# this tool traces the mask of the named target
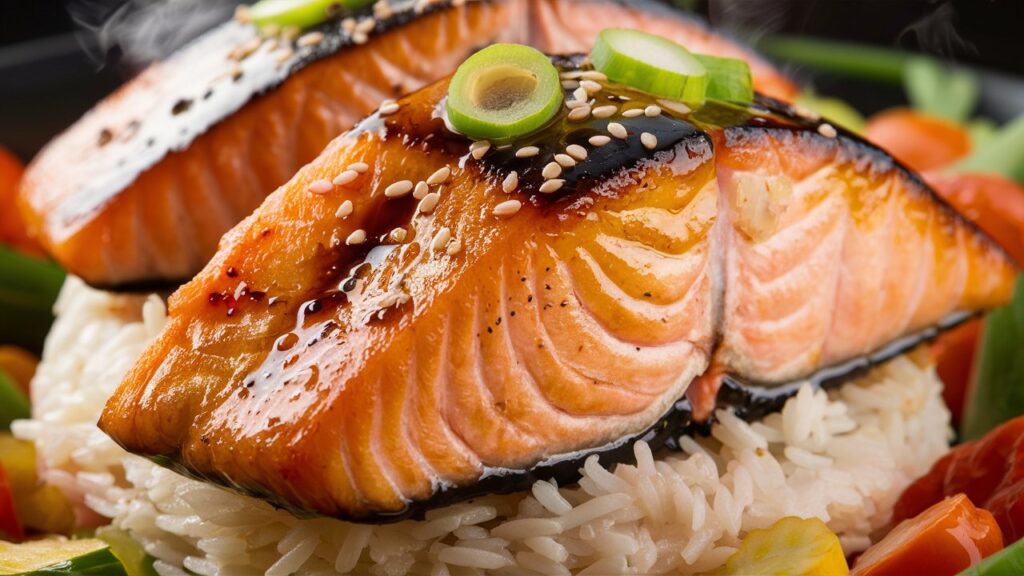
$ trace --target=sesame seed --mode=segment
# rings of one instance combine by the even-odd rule
[[[364,18],[356,24],[354,29],[355,33],[367,34],[373,30],[376,26],[376,20],[373,18]]]
[[[349,165],[347,169],[352,170],[358,173],[365,173],[369,168],[368,164],[364,162],[357,162]]]
[[[554,162],[550,162],[544,167],[542,171],[542,175],[546,180],[550,180],[556,178],[560,175],[562,171],[562,167],[558,163]]]
[[[801,106],[797,104],[791,104],[791,107],[796,114],[802,117],[815,121],[820,120],[821,116],[816,112],[805,107]]]
[[[560,179],[551,179],[543,183],[539,188],[539,192],[544,193],[551,193],[556,191],[560,189],[564,184],[564,180]]]
[[[583,107],[576,108],[569,112],[568,116],[569,120],[574,121],[579,121],[587,119],[591,113],[591,109],[588,105]]]
[[[603,135],[596,135],[589,138],[588,141],[592,146],[600,147],[605,145],[610,142],[610,137]]]
[[[351,200],[345,200],[339,207],[335,213],[336,217],[341,218],[345,218],[352,214],[354,210],[354,206]]]
[[[608,78],[605,74],[597,71],[585,71],[581,73],[579,77],[583,79],[594,81],[602,82],[606,82]]]
[[[325,35],[321,32],[316,31],[305,34],[298,39],[297,44],[300,47],[309,47],[319,45],[323,40]]]
[[[426,195],[419,203],[417,209],[418,212],[424,214],[431,214],[436,207],[440,199],[440,194],[436,192],[433,192]]]
[[[324,194],[329,192],[333,190],[334,186],[329,180],[325,179],[320,179],[311,183],[308,187],[308,191],[315,194]]]
[[[291,59],[294,54],[293,49],[286,47],[282,49],[277,51],[274,57],[275,61],[279,64],[281,64]]]
[[[837,131],[832,125],[827,123],[824,123],[819,125],[817,130],[819,134],[828,138],[836,138],[838,135]]]
[[[462,248],[462,244],[460,239],[454,238],[448,245],[446,249],[446,253],[450,256],[454,256],[460,252]]]
[[[352,182],[358,178],[359,174],[358,172],[352,169],[349,169],[344,171],[338,175],[333,179],[333,184],[336,186],[344,186]]]
[[[561,85],[563,89],[574,90],[580,86],[579,82],[575,80],[562,80]]]
[[[589,94],[585,88],[584,89],[582,85],[573,92],[573,96],[575,100],[580,101],[586,102],[589,98]]]
[[[518,158],[527,158],[535,156],[539,153],[539,148],[535,146],[527,146],[518,149],[514,155]]]
[[[691,113],[692,110],[687,106],[680,102],[669,100],[658,100],[658,102],[662,108],[669,110],[675,113],[684,115]]]
[[[642,143],[647,149],[652,150],[656,148],[658,144],[657,136],[648,132],[643,132],[640,137]]]
[[[622,116],[628,118],[633,118],[638,117],[644,114],[644,109],[638,108],[634,108],[632,109],[626,110],[622,112]]]
[[[599,118],[607,118],[613,116],[617,112],[618,108],[613,105],[603,105],[593,109],[593,113],[594,117]]]
[[[491,143],[486,140],[481,140],[479,141],[474,141],[469,148],[471,156],[475,159],[479,160],[491,149]]]
[[[555,162],[564,168],[573,168],[576,164],[576,160],[567,154],[556,154],[554,157]]]
[[[341,29],[346,32],[350,33],[354,32],[356,26],[356,22],[354,18],[350,17],[345,17],[341,22]]]
[[[662,114],[662,110],[660,106],[654,105],[648,105],[644,110],[644,114],[648,117],[656,117]]]
[[[295,26],[286,26],[281,29],[281,34],[288,42],[293,41],[299,37],[302,31],[299,27]]]
[[[451,170],[449,166],[445,166],[432,173],[425,182],[429,185],[438,185],[447,182],[451,174]]]
[[[401,180],[390,185],[386,188],[384,193],[387,198],[398,198],[406,195],[413,190],[414,184],[409,180]]]
[[[360,45],[365,44],[368,40],[367,34],[360,32],[354,32],[351,37],[352,40],[355,44]]]
[[[364,243],[367,239],[367,235],[365,231],[361,229],[358,229],[350,234],[345,241],[346,245],[359,245]]]
[[[566,153],[573,158],[579,161],[581,161],[587,158],[588,154],[587,150],[582,146],[577,144],[573,144],[566,147]]]
[[[398,111],[400,108],[399,104],[393,100],[386,100],[381,103],[379,110],[380,115],[385,116],[392,114]]]
[[[429,186],[427,182],[421,181],[416,184],[416,185],[413,191],[413,197],[418,200],[420,200],[426,196],[429,192]]]
[[[398,227],[393,229],[389,234],[389,238],[392,242],[397,243],[403,243],[407,236],[407,229]]]
[[[571,110],[589,106],[588,102],[583,100],[568,99],[563,102],[567,108]]]
[[[509,217],[517,213],[521,209],[522,205],[521,201],[517,200],[509,200],[502,202],[495,206],[492,212],[495,217]]]
[[[592,80],[582,80],[580,83],[580,87],[584,89],[588,94],[594,94],[600,92],[603,88],[601,84]]]
[[[515,171],[511,171],[502,182],[502,188],[505,193],[510,193],[514,191],[518,186],[519,179],[518,178],[518,173]]]
[[[447,227],[442,227],[435,235],[431,243],[431,249],[436,252],[446,247],[451,240],[452,236],[450,229]]]
[[[615,122],[610,122],[607,127],[608,132],[613,136],[620,139],[625,139],[628,135],[626,128],[622,124]]]

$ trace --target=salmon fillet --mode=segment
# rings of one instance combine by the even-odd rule
[[[60,264],[93,285],[115,287],[185,281],[199,271],[215,251],[221,235],[260,205],[263,198],[315,157],[334,138],[377,107],[383,99],[401,96],[448,74],[474,50],[494,42],[531,42],[544,51],[568,47],[585,52],[601,28],[624,25],[647,27],[707,52],[749,56],[753,60],[758,88],[782,98],[792,94],[795,88],[775,71],[735,44],[711,34],[700,24],[665,8],[645,2],[626,4],[608,0],[487,0],[468,3],[393,1],[393,14],[359,16],[353,34],[331,21],[295,43],[275,38],[260,44],[254,27],[229,22],[167,61],[153,66],[102,103],[44,149],[27,171],[20,200],[31,230]]]
[[[212,262],[170,299],[168,325],[107,404],[100,426],[123,446],[183,471],[300,510],[370,522],[403,517],[425,505],[450,500],[520,470],[541,478],[552,462],[571,461],[653,430],[703,374],[727,373],[768,386],[807,376],[950,318],[1000,305],[1010,298],[1015,268],[1001,250],[882,152],[850,135],[782,110],[711,102],[693,112],[666,101],[662,115],[569,121],[563,110],[550,127],[513,145],[469,153],[470,141],[448,131],[438,113],[448,82],[442,81],[402,100],[397,114],[373,115],[336,141],[227,235]],[[544,194],[542,168],[571,144],[583,146],[587,157],[562,172],[562,189]],[[624,110],[654,104],[642,93],[608,83],[597,101]],[[600,147],[589,142],[614,120],[629,133]],[[519,158],[515,151],[530,144],[541,150],[535,157]],[[345,185],[323,186],[342,173]]]

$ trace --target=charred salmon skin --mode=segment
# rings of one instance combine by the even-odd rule
[[[170,323],[110,399],[99,425],[128,450],[293,509],[364,521],[401,518],[424,506],[493,488],[497,479],[542,477],[560,462],[570,462],[656,429],[701,375],[718,372],[771,387],[885,348],[894,341],[1008,301],[1016,268],[997,246],[885,154],[851,135],[777,107],[710,102],[694,110],[663,101],[657,116],[628,113],[652,104],[650,96],[607,82],[594,104],[616,106],[615,116],[571,122],[564,107],[548,129],[504,147],[474,143],[447,130],[439,112],[448,81],[442,81],[399,101],[397,112],[372,115],[336,141],[227,235],[212,262],[170,299]],[[555,154],[570,153],[575,160],[555,179],[542,176]],[[572,75],[579,60],[558,60],[564,74]]]
[[[44,149],[29,168],[22,188],[21,203],[32,231],[64,268],[97,286],[113,287],[185,281],[197,273],[213,254],[221,237],[330,142],[385,100],[406,94],[448,74],[472,51],[495,42],[532,42],[547,52],[566,47],[586,51],[599,29],[627,22],[632,26],[654,28],[711,53],[744,54],[753,61],[759,89],[778,98],[793,94],[793,86],[765,63],[729,41],[712,35],[703,25],[659,4],[602,0],[498,0],[426,2],[406,0],[327,23],[304,34],[260,37],[256,27],[232,21],[205,35],[166,62],[156,64],[102,103]]]

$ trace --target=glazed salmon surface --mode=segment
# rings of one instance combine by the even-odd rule
[[[766,384],[805,376],[957,314],[998,306],[1009,298],[1015,269],[1001,251],[884,154],[850,136],[826,137],[815,130],[817,123],[771,112],[710,103],[699,111],[570,123],[562,112],[549,129],[514,145],[469,155],[469,141],[446,130],[437,109],[447,90],[444,80],[403,100],[396,114],[372,116],[340,138],[227,235],[212,262],[170,299],[170,322],[109,402],[99,425],[128,450],[157,458],[185,472],[298,509],[363,521],[401,514],[444,491],[473,485],[497,469],[525,470],[552,457],[594,449],[653,427],[696,378],[711,368]],[[564,173],[564,189],[541,194],[541,168],[569,144],[583,144],[589,155]],[[630,135],[597,147],[587,143],[613,120],[623,123]],[[650,105],[642,94],[608,85],[598,99],[629,95],[624,108]],[[535,158],[519,159],[513,151],[530,143],[542,149]],[[658,135],[653,151],[640,144],[641,130]],[[503,190],[513,169],[519,184]],[[522,203],[519,212],[507,209],[510,199]],[[342,186],[323,185],[343,173]]]
[[[74,274],[95,285],[107,287],[185,281],[201,269],[215,251],[221,235],[255,209],[266,196],[312,159],[332,140],[388,98],[396,98],[449,74],[472,52],[493,42],[528,42],[545,51],[587,50],[601,28],[625,25],[651,29],[708,52],[742,56],[744,50],[667,8],[643,1],[628,5],[608,0],[483,0],[452,4],[445,2],[393,2],[396,14],[379,18],[363,44],[358,44],[333,21],[320,28],[327,36],[319,45],[285,49],[283,39],[269,39],[239,61],[238,51],[257,38],[255,28],[230,22],[165,63],[156,64],[105,101],[47,147],[29,169],[22,190],[22,206],[32,230],[56,260]],[[748,53],[754,64],[758,88],[775,97],[792,95],[793,85]],[[373,16],[359,17],[359,25],[375,23]],[[415,4],[429,6],[418,15],[411,14]]]

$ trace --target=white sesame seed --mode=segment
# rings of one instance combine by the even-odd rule
[[[675,113],[683,115],[689,114],[692,110],[687,106],[680,102],[669,100],[657,100],[661,107]]]
[[[570,168],[575,167],[576,163],[575,159],[567,154],[556,154],[554,157],[555,162],[564,168]]]
[[[474,141],[469,148],[471,156],[475,159],[479,160],[491,149],[491,143],[486,140],[481,140],[479,141]]]
[[[571,110],[589,106],[587,101],[571,99],[568,99],[563,102],[567,108]]]
[[[365,231],[361,229],[358,229],[350,234],[345,241],[346,245],[359,245],[364,243],[367,239],[367,235]]]
[[[805,118],[815,121],[820,120],[821,116],[816,112],[805,107],[801,106],[797,104],[791,104],[791,107],[796,114]]]
[[[315,194],[324,194],[330,192],[334,187],[330,180],[324,179],[320,179],[311,183],[308,187],[308,191]]]
[[[652,150],[656,148],[658,144],[657,138],[654,134],[647,132],[643,132],[640,137],[641,142],[647,149]]]
[[[354,32],[351,37],[352,40],[355,44],[360,45],[365,44],[368,40],[367,34],[360,32]]]
[[[518,158],[527,158],[535,156],[539,153],[539,148],[535,146],[527,146],[518,149],[514,155]]]
[[[588,141],[592,146],[600,147],[605,145],[610,142],[610,137],[603,135],[596,135],[589,138]]]
[[[593,109],[593,113],[594,117],[599,118],[607,118],[613,116],[618,110],[617,106],[611,105],[603,105]]]
[[[429,192],[429,186],[425,181],[420,181],[415,185],[413,192],[413,197],[418,200],[420,200],[426,196]]]
[[[662,110],[660,106],[654,105],[648,105],[644,110],[644,114],[648,117],[656,117],[662,114]]]
[[[333,184],[336,186],[344,186],[352,182],[358,178],[359,174],[357,171],[350,169],[344,171],[338,175],[333,179]]]
[[[288,47],[286,47],[278,51],[274,57],[276,63],[281,64],[289,60],[293,57],[294,53],[292,49]]]
[[[596,81],[601,82],[605,82],[609,79],[605,74],[600,72],[591,70],[592,71],[585,71],[580,74],[579,77],[588,80]]]
[[[376,20],[373,18],[364,18],[355,25],[354,31],[357,33],[367,34],[373,30],[376,26]]]
[[[581,161],[587,158],[588,154],[587,150],[583,146],[576,144],[572,144],[566,147],[566,153],[573,158],[579,161]]]
[[[357,162],[349,165],[347,170],[352,170],[358,173],[364,173],[368,171],[369,167],[367,163],[363,162]]]
[[[539,192],[544,193],[551,193],[556,191],[560,189],[564,184],[564,180],[560,179],[551,179],[543,183],[539,188]]]
[[[453,256],[457,254],[461,251],[462,247],[462,243],[460,239],[455,238],[447,245],[446,252],[449,256]]]
[[[385,190],[384,195],[388,198],[398,198],[406,195],[413,190],[414,184],[409,180],[402,180],[389,185]]]
[[[388,236],[390,240],[395,243],[403,243],[407,236],[407,230],[404,228],[398,227],[391,230]]]
[[[451,240],[452,236],[450,229],[447,227],[442,227],[435,235],[431,243],[431,249],[436,252],[446,247]]]
[[[424,214],[429,214],[433,212],[437,205],[440,199],[440,194],[436,192],[431,192],[424,197],[419,203],[417,209],[418,212]]]
[[[354,18],[350,17],[345,17],[341,22],[341,29],[346,32],[350,33],[354,32],[356,26],[356,22]]]
[[[351,200],[345,200],[339,207],[335,213],[336,217],[341,218],[345,218],[352,214],[354,210],[354,206]]]
[[[438,185],[447,182],[451,174],[451,167],[445,166],[432,173],[425,182],[429,185]]]
[[[828,138],[836,138],[838,135],[837,131],[831,124],[823,123],[819,125],[817,130],[819,134]]]
[[[620,139],[625,139],[628,135],[626,128],[622,124],[615,122],[610,122],[607,127],[608,132],[613,136]]]
[[[298,39],[297,44],[300,47],[311,47],[320,44],[324,38],[324,34],[321,32],[316,31],[305,34]]]
[[[585,102],[589,100],[589,94],[586,89],[581,86],[573,92],[573,96],[575,100]]]
[[[580,83],[580,87],[584,89],[588,94],[595,94],[601,91],[603,87],[599,83],[592,80],[582,80]]]
[[[515,171],[511,171],[502,182],[502,188],[505,193],[510,193],[514,191],[518,186],[519,179],[518,178],[518,173]]]
[[[558,163],[554,162],[550,162],[542,169],[542,175],[545,179],[550,180],[556,178],[560,175],[562,171],[562,167]]]
[[[584,106],[582,107],[576,108],[569,112],[568,116],[569,120],[574,121],[581,121],[586,119],[590,116],[591,112],[591,108],[588,106]]]
[[[393,114],[399,110],[400,108],[399,104],[393,100],[386,100],[380,104],[379,111],[380,115],[385,116]]]
[[[633,118],[638,117],[644,114],[644,109],[640,108],[632,108],[622,112],[622,116],[628,118]]]
[[[521,209],[522,205],[521,201],[517,200],[509,200],[502,202],[495,206],[492,212],[495,217],[509,217],[517,213]]]
[[[580,86],[579,82],[575,80],[562,80],[561,85],[563,89],[574,90]]]

